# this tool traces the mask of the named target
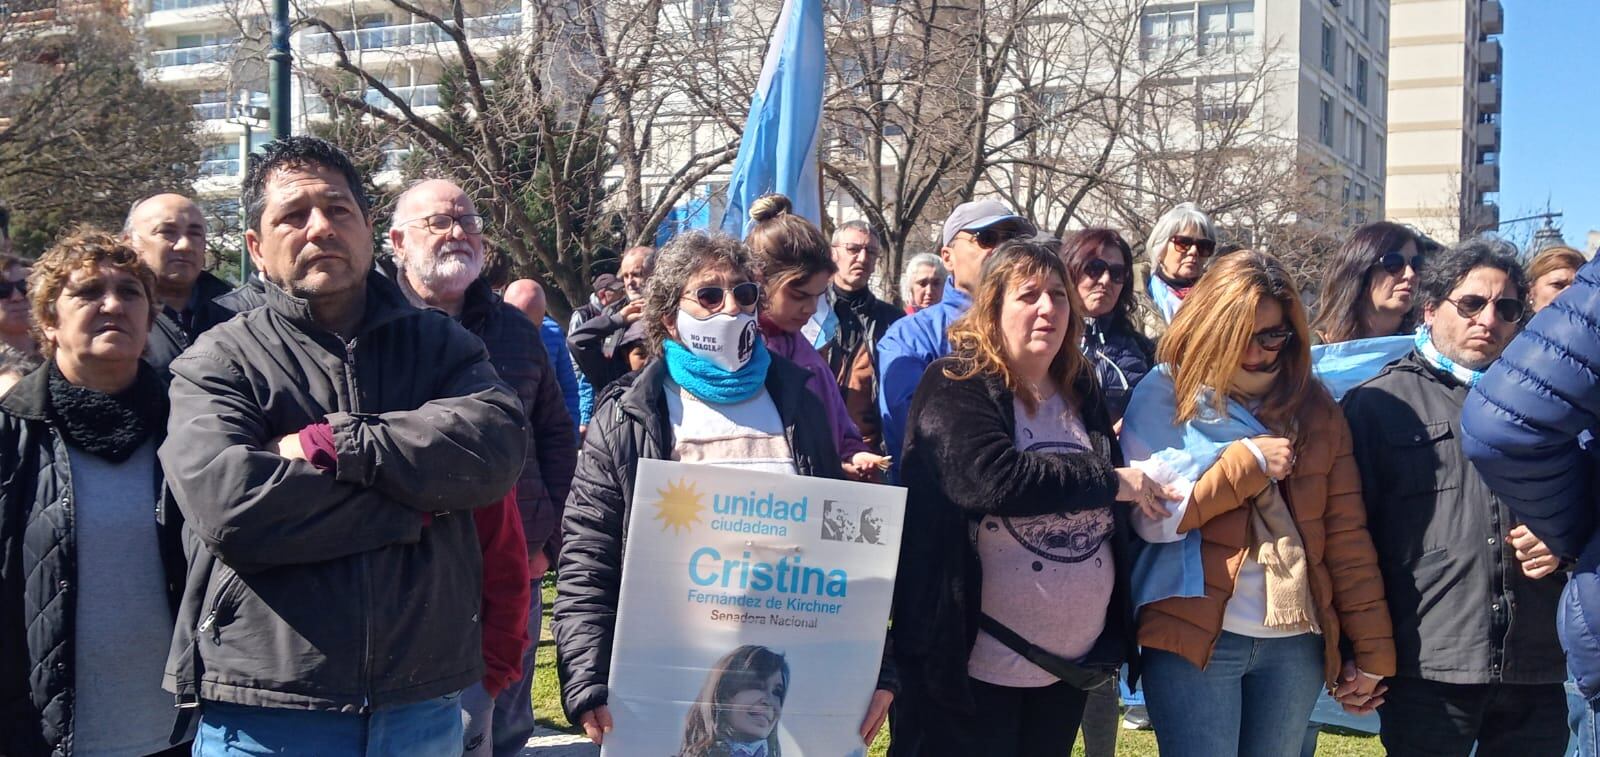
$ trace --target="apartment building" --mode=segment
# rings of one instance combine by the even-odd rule
[[[1388,160],[1389,217],[1394,220],[1415,225],[1442,242],[1455,242],[1461,237],[1495,229],[1499,221],[1498,205],[1502,86],[1502,48],[1497,36],[1503,32],[1503,9],[1500,0],[1392,0],[1394,21],[1390,47],[1392,77],[1388,93],[1392,142]]]

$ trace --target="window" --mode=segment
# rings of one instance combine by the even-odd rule
[[[1371,109],[1378,115],[1382,116],[1386,115],[1387,82],[1385,76],[1380,74],[1376,76],[1375,96],[1375,102]]]
[[[705,39],[725,25],[732,17],[732,0],[692,0],[692,23],[695,39]]]
[[[1366,188],[1364,184],[1358,182],[1353,185],[1353,197],[1354,205],[1353,214],[1355,223],[1365,223],[1367,215],[1366,210]]]
[[[1254,0],[1242,2],[1228,2],[1204,4],[1199,6],[1200,20],[1200,48],[1202,55],[1218,51],[1238,52],[1248,48],[1252,42],[1254,30]]]
[[[1368,105],[1368,60],[1363,56],[1358,56],[1356,60],[1355,73],[1355,95],[1358,102],[1364,106]]]
[[[1353,22],[1355,26],[1364,36],[1369,32],[1368,22],[1368,6],[1369,0],[1350,0],[1351,7],[1353,8],[1355,17]]]
[[[1347,110],[1344,113],[1344,131],[1346,143],[1344,153],[1345,157],[1353,160],[1356,155],[1356,122],[1354,113]]]
[[[1195,31],[1195,16],[1192,8],[1185,9],[1147,12],[1141,17],[1141,48],[1147,57],[1168,55],[1182,52],[1188,47]]]
[[[1347,91],[1353,91],[1355,87],[1355,72],[1357,55],[1353,44],[1347,42],[1345,50],[1346,87]]]
[[[1320,97],[1319,118],[1319,138],[1323,145],[1330,147],[1334,146],[1334,127],[1333,104],[1331,96],[1324,92]]]
[[[1247,104],[1239,102],[1238,92],[1222,83],[1209,83],[1202,86],[1197,119],[1203,123],[1208,122],[1225,124],[1234,124],[1240,122],[1248,116],[1249,109]]]
[[[1363,170],[1367,169],[1367,140],[1368,126],[1365,121],[1356,121],[1355,149],[1355,161],[1357,166]]]
[[[177,34],[175,47],[183,49],[225,44],[232,41],[232,37],[226,32],[198,32],[198,33]]]
[[[1321,60],[1323,69],[1327,72],[1336,74],[1337,45],[1336,31],[1332,25],[1325,21],[1322,25],[1321,44]]]
[[[829,6],[833,8],[841,20],[857,20],[863,18],[867,15],[866,3],[862,0],[829,0]]]

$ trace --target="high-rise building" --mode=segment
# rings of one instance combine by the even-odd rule
[[[1390,51],[1388,189],[1390,219],[1415,225],[1443,243],[1496,228],[1499,218],[1498,210],[1502,52],[1498,36],[1503,30],[1503,9],[1500,0],[1393,0]]]

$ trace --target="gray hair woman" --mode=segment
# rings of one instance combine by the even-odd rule
[[[1184,202],[1171,209],[1157,221],[1146,243],[1152,274],[1149,284],[1150,297],[1165,320],[1170,322],[1190,289],[1196,284],[1204,272],[1207,261],[1216,251],[1216,235],[1212,220],[1192,202]]]
[[[920,253],[908,259],[901,277],[901,288],[902,300],[908,315],[917,312],[941,301],[948,276],[948,272],[939,256],[932,253]]]
[[[643,321],[653,360],[636,374],[620,379],[598,397],[563,519],[564,542],[552,624],[563,669],[564,706],[569,717],[599,744],[612,723],[607,704],[607,684],[627,522],[639,458],[661,459],[830,478],[843,478],[833,430],[821,402],[805,385],[812,374],[766,349],[756,318],[761,291],[749,250],[738,240],[723,234],[688,232],[660,251],[644,293]],[[868,740],[884,720],[893,694],[884,688],[873,697],[861,731]]]

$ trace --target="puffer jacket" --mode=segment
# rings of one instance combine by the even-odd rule
[[[529,555],[543,552],[552,563],[559,551],[560,511],[566,500],[577,455],[575,429],[563,397],[557,373],[546,350],[541,330],[522,313],[496,295],[486,280],[479,278],[464,291],[459,323],[483,342],[498,376],[516,391],[528,420],[527,453],[516,488],[524,535]],[[379,270],[395,282],[399,274],[391,257],[379,261]]]
[[[1371,532],[1378,551],[1394,623],[1400,675],[1454,684],[1560,684],[1566,676],[1554,620],[1565,576],[1559,573],[1535,580],[1524,576],[1507,537],[1517,521],[1467,461],[1460,440],[1459,419],[1469,388],[1453,376],[1436,369],[1413,350],[1349,392],[1343,401],[1355,441]]]
[[[1098,318],[1085,318],[1087,327],[1083,339],[1083,352],[1094,364],[1108,409],[1113,422],[1121,419],[1128,405],[1134,389],[1155,364],[1155,343],[1135,329],[1129,319],[1108,315]]]
[[[1600,698],[1600,539],[1595,538],[1595,524],[1600,518],[1600,459],[1594,442],[1600,431],[1600,262],[1590,262],[1580,270],[1573,284],[1535,317],[1490,368],[1467,398],[1461,418],[1463,450],[1492,489],[1518,517],[1558,555],[1579,560],[1561,599],[1557,622],[1569,668],[1587,699]]]
[[[251,706],[354,712],[413,703],[460,690],[483,678],[480,634],[481,560],[471,509],[499,500],[512,488],[526,453],[526,417],[513,392],[498,378],[482,343],[442,313],[410,307],[395,284],[375,273],[367,276],[364,318],[347,340],[318,326],[307,303],[268,283],[261,290],[267,304],[213,328],[173,363],[169,436],[159,453],[169,485],[186,520],[185,551],[190,563],[164,684],[184,706],[204,699]],[[320,473],[309,463],[284,459],[270,450],[273,440],[319,422],[330,424],[338,457],[335,475]]]
[[[654,360],[636,373],[623,376],[598,398],[563,519],[563,538],[552,624],[556,645],[563,706],[570,720],[607,702],[609,670],[629,517],[639,459],[671,460],[674,441],[664,386],[668,373],[662,360]],[[773,356],[765,384],[782,420],[796,470],[800,475],[839,479],[843,476],[831,429],[819,401],[806,386],[811,374],[779,356]],[[880,675],[879,688],[896,689],[892,666],[886,665]]]
[[[77,599],[77,550],[73,526],[75,504],[67,448],[49,415],[48,364],[25,377],[0,400],[0,541],[0,716],[0,753],[14,757],[71,754],[75,682],[74,615]],[[175,612],[184,576],[184,558],[179,535],[183,521],[166,494],[159,465],[152,473],[151,492],[169,598]],[[165,436],[165,429],[156,429],[156,442]]]
[[[1113,470],[1124,463],[1103,400],[1087,375],[1075,387],[1084,424],[1095,451],[1064,454],[1022,451],[1016,448],[1014,396],[996,375],[955,381],[943,373],[952,361],[946,357],[928,367],[911,409],[904,472],[909,486],[906,518],[893,609],[892,635],[897,663],[908,679],[925,682],[923,694],[952,709],[974,712],[966,665],[977,638],[982,601],[982,565],[972,536],[984,516],[1023,516],[1110,507],[1115,523],[1110,543],[1116,567],[1116,577],[1103,632],[1080,665],[1112,671],[1128,660],[1135,664],[1129,587],[1131,564],[1129,508],[1114,501],[1119,484]]]
[[[1353,454],[1351,430],[1332,397],[1319,390],[1306,400],[1300,412],[1295,447],[1296,464],[1281,489],[1303,542],[1312,597],[1324,644],[1324,674],[1329,687],[1335,686],[1345,654],[1340,647],[1346,643],[1356,665],[1367,673],[1388,677],[1396,671],[1396,652],[1378,557],[1367,529],[1361,479]],[[1196,484],[1178,531],[1201,530],[1204,597],[1177,597],[1156,601],[1141,609],[1138,637],[1141,646],[1175,653],[1202,669],[1208,664],[1222,630],[1225,611],[1246,556],[1250,498],[1266,488],[1270,481],[1252,452],[1239,441],[1229,445]]]

